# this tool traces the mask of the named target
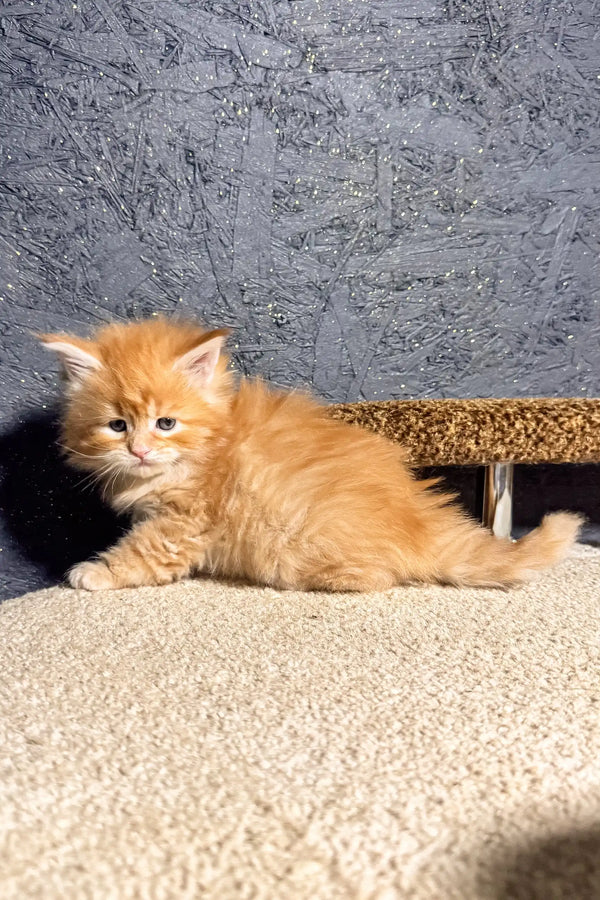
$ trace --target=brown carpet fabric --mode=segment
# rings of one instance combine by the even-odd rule
[[[410,463],[421,466],[448,465],[478,465],[502,461],[525,463],[579,463],[600,461],[600,399],[535,398],[531,399],[450,399],[379,401],[333,405],[330,410],[333,416],[368,428],[404,445],[408,451]]]

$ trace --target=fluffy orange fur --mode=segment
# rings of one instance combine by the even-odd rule
[[[221,349],[227,331],[206,331],[197,325],[158,319],[105,326],[90,341],[66,335],[41,335],[42,342],[61,356],[67,386],[62,439],[70,462],[100,482],[106,498],[118,512],[131,511],[133,527],[113,548],[69,571],[71,585],[89,590],[163,584],[201,572],[246,579],[280,588],[310,590],[378,590],[413,581],[504,587],[522,581],[561,558],[577,536],[581,518],[566,512],[547,516],[539,528],[517,543],[496,539],[452,504],[452,498],[432,490],[432,482],[416,481],[405,462],[402,448],[377,435],[329,417],[323,406],[305,393],[276,391],[257,379],[235,383]]]

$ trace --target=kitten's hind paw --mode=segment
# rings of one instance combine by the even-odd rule
[[[116,580],[107,565],[103,561],[93,562],[88,561],[75,565],[68,573],[67,577],[70,584],[73,588],[92,591],[112,589],[116,587]]]

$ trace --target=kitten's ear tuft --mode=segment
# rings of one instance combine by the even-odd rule
[[[46,348],[58,354],[60,358],[65,376],[71,385],[78,386],[93,372],[101,368],[101,361],[84,347],[90,343],[77,338],[72,338],[66,335],[38,334],[36,336]]]
[[[199,387],[205,388],[212,382],[224,341],[230,333],[229,329],[223,328],[204,334],[197,346],[176,360],[174,368],[182,371]]]

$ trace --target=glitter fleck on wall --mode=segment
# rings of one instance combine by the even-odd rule
[[[55,363],[31,339],[30,330],[70,330],[80,333],[104,321],[157,313],[197,315],[211,325],[232,325],[234,357],[241,368],[287,385],[308,384],[329,400],[443,396],[598,395],[600,364],[598,193],[600,166],[600,9],[596,3],[505,0],[322,0],[222,2],[93,0],[9,2],[0,9],[0,135],[1,139],[0,298],[2,433],[21,448],[35,410],[52,409],[57,396]]]

